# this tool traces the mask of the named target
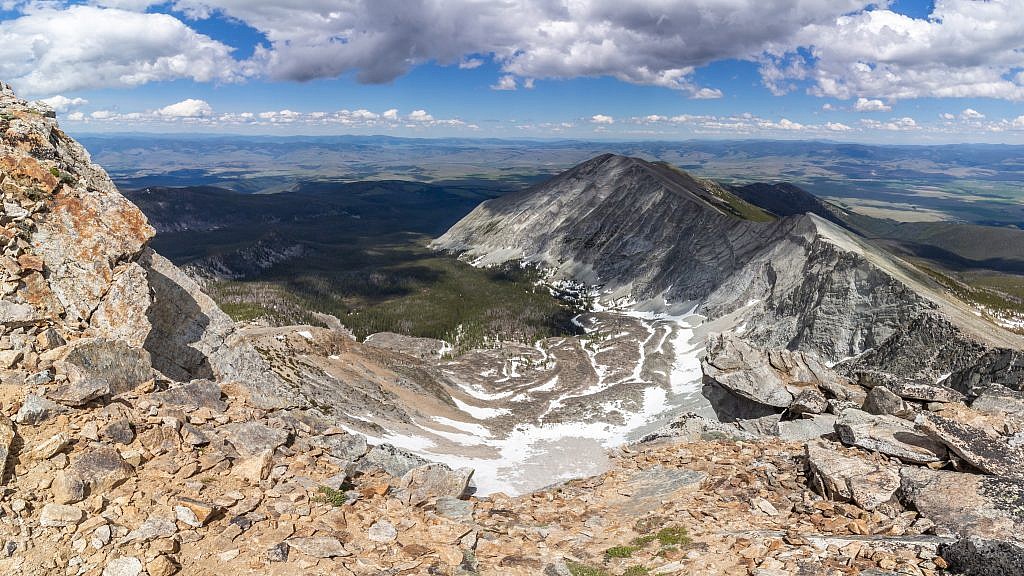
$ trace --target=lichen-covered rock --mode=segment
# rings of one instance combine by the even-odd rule
[[[843,454],[839,446],[819,440],[807,443],[806,454],[812,478],[812,485],[823,495],[830,498],[852,501],[867,510],[872,510],[893,500],[894,495],[900,487],[900,477],[897,472],[877,462],[873,462],[865,458]]]
[[[130,390],[153,377],[149,353],[142,348],[134,348],[122,341],[116,340],[85,338],[64,346],[61,356],[53,363],[58,373],[66,377],[66,383],[47,391],[47,397],[66,405],[76,406],[100,397],[118,394]]]
[[[969,425],[932,414],[923,414],[916,421],[916,426],[930,437],[946,446],[959,457],[972,466],[987,473],[1024,481],[1024,449],[1012,447],[1006,438],[994,436]]]
[[[414,468],[406,473],[401,479],[398,485],[400,499],[407,504],[418,505],[440,497],[448,497],[461,498],[466,492],[474,472],[471,468],[452,469],[446,465],[438,463],[433,463]]]
[[[916,414],[916,410],[899,396],[893,392],[888,387],[882,386],[876,386],[869,391],[865,399],[863,406],[863,410],[869,414],[880,415],[889,415],[905,419],[912,419]]]
[[[904,467],[901,471],[901,499],[935,523],[937,533],[955,536],[959,541],[942,549],[943,557],[949,560],[952,568],[966,574],[982,576],[1012,574],[1019,572],[1021,553],[1024,543],[1018,528],[1024,524],[1024,482],[1012,479],[944,471],[934,471],[926,468]]]
[[[895,457],[905,462],[919,464],[925,464],[945,460],[947,452],[945,447],[922,433],[915,430],[912,423],[892,416],[872,415],[859,410],[847,409],[842,412],[835,425],[835,429],[843,443]]]
[[[71,503],[79,501],[92,493],[109,490],[133,476],[135,472],[134,468],[125,461],[117,450],[110,446],[99,445],[88,448],[76,456],[69,467],[59,473],[54,481],[54,492],[61,503]]]

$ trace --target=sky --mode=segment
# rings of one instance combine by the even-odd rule
[[[961,142],[1024,143],[1024,0],[501,0],[85,0],[0,0],[0,77],[24,97],[43,100],[57,111],[63,127],[73,134],[128,131],[253,134],[386,134],[394,136],[611,139],[774,138],[921,144]]]

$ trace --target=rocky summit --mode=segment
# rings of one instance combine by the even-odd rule
[[[356,343],[334,318],[327,328],[237,325],[184,273],[147,246],[154,230],[80,146],[59,129],[52,109],[20,99],[0,83],[0,186],[3,192],[0,268],[0,462],[0,573],[14,575],[167,576],[174,574],[473,575],[571,575],[711,574],[748,575],[1015,574],[1023,564],[1024,428],[1019,349],[1008,335],[977,336],[977,324],[960,324],[956,302],[937,298],[893,260],[820,218],[808,216],[785,222],[709,183],[630,159],[603,157],[555,180],[597,213],[622,185],[649,195],[653,211],[671,208],[709,234],[724,230],[731,244],[707,237],[716,250],[699,264],[685,264],[705,248],[691,241],[683,253],[656,250],[664,233],[652,229],[628,242],[597,242],[583,231],[619,234],[607,220],[560,221],[564,239],[536,233],[532,214],[514,209],[515,197],[480,209],[508,216],[498,227],[545,243],[546,264],[568,257],[568,245],[589,250],[561,271],[574,281],[614,284],[614,296],[707,303],[702,311],[728,334],[696,334],[663,317],[595,312],[577,318],[582,328],[611,335],[600,344],[572,338],[445,358],[445,343],[384,333]],[[685,413],[601,456],[603,472],[570,480],[535,470],[522,494],[478,491],[472,458],[449,458],[448,465],[389,443],[432,416],[435,436],[465,443],[465,435],[514,437],[520,423],[581,427],[587,419],[624,421],[622,406],[660,398],[641,391],[652,382],[670,392],[673,344],[698,345],[692,370],[712,411],[705,416]],[[506,258],[473,244],[490,228],[478,212],[443,238],[441,245],[469,249],[472,258]],[[769,239],[800,247],[801,264],[751,276],[785,251]],[[855,305],[843,309],[833,291],[851,280]],[[749,322],[774,318],[776,338]],[[627,252],[634,257],[610,267],[605,258]],[[535,211],[557,215],[562,208],[538,202]],[[513,239],[517,257],[527,257],[524,241]],[[620,282],[627,268],[636,268],[637,279]],[[490,481],[516,473],[498,469]],[[595,414],[594,404],[618,405]],[[792,279],[817,271],[806,284]],[[736,274],[750,280],[740,291]],[[682,272],[699,274],[678,284]]]

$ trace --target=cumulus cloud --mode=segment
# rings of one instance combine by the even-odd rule
[[[844,132],[852,130],[853,128],[845,124],[836,122],[828,122],[825,124],[825,128],[830,131],[837,132]]]
[[[596,114],[591,117],[590,121],[595,124],[600,124],[609,125],[614,123],[614,119],[612,116],[601,114]]]
[[[408,120],[416,122],[430,122],[434,120],[433,116],[424,110],[420,109],[419,110],[415,110],[408,115]]]
[[[506,73],[521,78],[568,78],[584,76],[610,76],[628,82],[663,86],[683,91],[696,98],[720,98],[720,91],[694,84],[694,69],[722,58],[758,58],[768,44],[787,40],[811,24],[827,25],[845,13],[855,12],[873,3],[866,0],[766,0],[733,0],[729,2],[666,2],[662,0],[563,2],[544,0],[517,0],[504,2],[401,0],[350,0],[341,11],[336,3],[322,0],[300,3],[279,1],[255,2],[248,0],[176,0],[175,7],[198,19],[219,13],[244,22],[264,33],[270,46],[258,49],[254,60],[271,78],[299,80],[336,76],[354,71],[361,82],[389,82],[415,66],[428,61],[471,67],[480,66],[482,54],[496,60]]]
[[[961,119],[968,120],[977,120],[984,119],[985,115],[971,108],[967,108],[962,111],[960,115]]]
[[[914,18],[885,9],[868,10],[840,16],[832,21],[808,24],[787,41],[778,41],[767,50],[779,62],[804,61],[796,47],[809,47],[808,78],[813,82],[812,93],[846,99],[859,96],[892,99],[931,97],[984,97],[1024,100],[1024,79],[1013,75],[1024,65],[1024,4],[1018,0],[937,0],[928,19]]]
[[[213,109],[206,101],[198,99],[188,99],[169,105],[158,110],[157,113],[160,116],[174,118],[190,118],[205,117],[213,114]]]
[[[195,31],[171,15],[80,5],[60,8],[50,3],[31,4],[18,18],[0,21],[0,75],[27,95],[50,94],[88,88],[138,85],[153,81],[187,78],[203,82],[219,80],[230,81],[241,77],[238,63],[232,58],[230,47]]]
[[[513,91],[517,89],[517,81],[515,76],[511,75],[506,75],[501,77],[497,83],[489,87],[493,90],[506,91]]]
[[[42,99],[42,101],[57,112],[62,113],[74,108],[80,107],[88,103],[88,100],[78,97],[70,98],[59,94],[49,98]]]
[[[892,107],[877,99],[868,99],[860,96],[854,104],[854,110],[861,112],[884,112],[891,111]]]

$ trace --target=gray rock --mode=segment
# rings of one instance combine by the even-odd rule
[[[284,562],[288,560],[290,549],[289,545],[285,542],[281,542],[267,549],[264,555],[269,562]]]
[[[990,576],[1019,573],[1021,553],[1024,543],[1019,528],[1024,525],[1024,482],[1013,479],[945,471],[934,471],[926,468],[904,467],[901,471],[901,499],[935,524],[936,533],[955,536],[959,541],[940,550],[944,558],[949,560],[953,569],[963,573]]]
[[[139,576],[142,572],[143,568],[143,564],[138,558],[127,556],[123,556],[109,561],[102,572],[102,576]]]
[[[6,463],[10,454],[11,446],[15,437],[15,433],[13,424],[9,418],[0,412],[0,485],[4,484],[6,468]]]
[[[936,441],[941,443],[970,465],[986,473],[1017,479],[1024,480],[1024,449],[1012,447],[1006,438],[992,436],[984,431],[969,425],[933,414],[923,414],[916,421],[917,428]]]
[[[175,517],[170,518],[153,515],[135,529],[128,533],[124,538],[124,542],[129,542],[146,543],[161,538],[168,538],[174,536],[178,531]]]
[[[467,522],[472,521],[474,506],[472,502],[448,496],[444,496],[436,499],[434,506],[435,512],[439,515],[453,520]]]
[[[710,403],[717,417],[721,422],[733,425],[746,433],[758,436],[770,435],[774,433],[782,415],[782,409],[766,405],[753,401],[746,397],[734,393],[728,389],[719,385],[716,381],[705,379],[702,389],[702,394]]]
[[[872,510],[893,500],[894,495],[900,487],[900,477],[898,473],[880,464],[861,457],[848,456],[841,453],[838,446],[820,440],[807,443],[806,453],[811,474],[811,485],[821,494],[829,498],[850,501],[867,510]]]
[[[368,448],[365,436],[357,434],[339,433],[340,434],[320,435],[314,436],[309,439],[309,445],[313,448],[319,448],[334,457],[344,461],[355,461],[367,453]]]
[[[56,415],[68,411],[65,407],[31,392],[26,394],[25,399],[21,407],[15,416],[14,421],[20,424],[35,425],[46,421]]]
[[[886,388],[902,398],[912,400],[927,402],[964,402],[964,395],[953,389],[922,382],[917,382],[898,379],[894,379],[885,384]]]
[[[759,436],[748,432],[732,424],[726,424],[689,412],[678,417],[674,422],[663,428],[642,438],[640,442],[657,442],[661,441],[684,442],[694,442],[702,440],[719,440],[723,439],[750,440],[755,440]]]
[[[803,441],[818,438],[833,433],[837,417],[830,414],[816,414],[810,417],[778,422],[777,427],[777,435],[784,440],[793,441]]]
[[[945,460],[947,452],[944,446],[925,435],[915,430],[910,422],[891,416],[872,415],[859,410],[849,409],[843,411],[835,425],[835,429],[843,443],[878,452],[898,458],[906,463],[923,464]]]
[[[167,390],[148,395],[151,399],[165,406],[174,406],[189,410],[194,410],[200,408],[208,408],[216,412],[225,412],[227,405],[221,398],[222,394],[220,387],[217,383],[207,380],[194,380],[184,384],[176,384]]]
[[[786,377],[770,363],[768,354],[731,335],[719,335],[708,340],[707,354],[701,365],[705,383],[713,383],[738,396],[765,406],[783,409],[788,407],[793,400],[793,395],[785,386],[793,380]]]
[[[109,491],[135,474],[134,468],[125,461],[117,450],[109,446],[97,445],[88,448],[80,453],[73,461],[69,467],[58,474],[54,482],[55,494],[60,490],[65,495],[64,500],[68,503],[78,501],[90,493]]]
[[[63,355],[54,364],[58,373],[67,376],[67,383],[46,392],[49,398],[66,405],[77,406],[99,397],[118,394],[133,389],[153,376],[149,353],[139,348],[133,348],[120,341],[91,338],[75,341],[63,348]]]
[[[277,429],[255,422],[240,422],[228,424],[217,429],[219,432],[223,433],[228,441],[245,458],[254,457],[266,451],[272,451],[286,443],[289,438],[289,434],[286,430]]]
[[[983,414],[999,416],[1005,415],[1009,417],[1015,422],[1019,429],[1024,429],[1024,392],[1013,390],[1001,385],[993,383],[984,388],[970,405],[972,409]]]
[[[792,414],[820,414],[828,410],[829,405],[827,399],[819,390],[813,388],[809,388],[799,392],[794,398],[787,410]]]
[[[368,529],[367,538],[373,542],[386,543],[394,541],[398,537],[398,532],[394,525],[384,518],[377,521]]]
[[[454,471],[446,465],[438,463],[431,463],[409,470],[401,479],[398,485],[399,491],[399,497],[404,503],[412,505],[420,505],[430,500],[442,497],[448,497],[461,498],[466,492],[474,472],[471,468],[462,468]]]
[[[913,419],[917,412],[906,402],[888,388],[883,386],[878,386],[871,389],[866,396],[863,406],[863,411],[876,415],[889,415],[904,419]]]
[[[971,576],[1004,576],[1021,573],[1024,568],[1024,543],[1007,539],[982,538],[974,536],[966,536],[940,549],[941,556],[948,562],[950,571]]]
[[[40,525],[48,527],[69,527],[76,526],[83,519],[85,515],[84,511],[75,506],[52,503],[45,504],[40,513]]]
[[[287,542],[290,547],[298,550],[302,553],[317,558],[324,558],[343,557],[351,555],[337,538],[322,536],[318,537],[290,538]]]
[[[414,468],[430,463],[426,459],[388,444],[384,444],[372,447],[357,463],[359,470],[366,471],[378,467],[393,477],[400,478]]]
[[[135,437],[135,434],[130,422],[127,418],[120,418],[110,422],[99,431],[100,437],[115,443],[127,445],[132,443]]]

